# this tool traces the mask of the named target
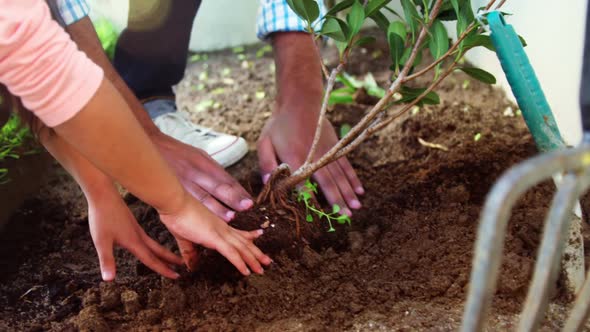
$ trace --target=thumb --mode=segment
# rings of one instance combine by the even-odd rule
[[[96,244],[96,250],[98,255],[100,267],[102,278],[105,281],[111,281],[115,279],[116,271],[116,265],[113,253],[113,246],[112,242],[101,242]]]
[[[278,167],[277,159],[272,142],[269,136],[265,136],[259,140],[257,148],[257,152],[259,161],[259,165],[261,172],[262,179],[265,185],[268,180],[273,170]]]
[[[175,236],[180,253],[186,266],[189,271],[195,271],[197,267],[199,260],[199,256],[197,251],[192,242],[184,239],[179,238]]]

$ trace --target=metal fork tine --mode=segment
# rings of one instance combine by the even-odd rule
[[[513,206],[518,198],[531,187],[554,174],[565,171],[584,168],[590,165],[590,155],[589,146],[584,143],[580,148],[544,154],[530,159],[512,168],[504,174],[494,186],[489,194],[482,212],[473,261],[468,298],[463,317],[462,331],[466,332],[482,330],[496,285],[504,244],[504,239],[506,228]]]
[[[584,325],[587,320],[590,313],[590,271],[588,271],[584,284],[580,292],[577,297],[572,310],[563,330],[563,331],[570,332],[580,331],[583,330]]]
[[[546,220],[544,233],[535,267],[533,281],[529,289],[519,325],[518,332],[533,331],[537,329],[547,307],[549,292],[555,284],[559,272],[560,262],[569,232],[569,227],[572,221],[571,214],[578,197],[589,185],[588,173],[580,175],[570,173],[564,177],[560,187],[554,198]]]

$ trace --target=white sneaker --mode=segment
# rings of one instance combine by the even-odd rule
[[[220,133],[212,130],[212,129],[196,125],[189,120],[187,116],[178,111],[175,111],[158,116],[154,120],[155,125],[165,134],[174,138],[184,143],[203,150],[216,161],[225,168],[234,164],[244,157],[248,151],[248,147],[246,141],[241,137]]]

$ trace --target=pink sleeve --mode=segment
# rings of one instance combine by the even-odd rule
[[[49,9],[44,0],[0,0],[0,83],[5,84],[11,93],[21,98],[25,107],[33,111],[48,127],[54,127],[70,119],[85,106],[96,92],[103,78],[103,71],[82,52],[78,50],[76,45],[69,36],[51,17]]]

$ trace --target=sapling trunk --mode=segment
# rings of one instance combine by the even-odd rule
[[[413,68],[419,53],[423,51],[427,39],[431,41],[434,37],[431,30],[433,23],[437,20],[443,5],[448,6],[449,0],[435,0],[430,7],[427,19],[414,18],[418,23],[408,21],[408,24],[417,24],[421,26],[417,38],[408,46],[411,50],[402,68],[396,74],[395,79],[384,95],[354,127],[324,155],[314,158],[322,132],[321,125],[325,118],[329,96],[335,85],[337,76],[343,69],[350,51],[358,39],[355,35],[349,36],[347,45],[341,53],[341,58],[337,67],[333,69],[326,83],[326,91],[320,113],[312,146],[303,165],[296,170],[289,176],[273,184],[269,190],[285,191],[308,179],[314,172],[344,156],[359,146],[364,140],[383,128],[416,105],[420,104],[428,94],[432,92],[444,79],[454,71],[468,49],[463,49],[464,44],[469,37],[473,39],[474,33],[479,36],[482,30],[474,16],[465,10],[465,5],[470,7],[470,1],[464,0],[450,1],[455,9],[458,21],[463,17],[473,17],[470,22],[459,22],[466,26],[458,35],[456,41],[449,46],[446,39],[447,46],[434,61],[415,73],[409,74]],[[393,96],[401,91],[405,84],[433,70],[438,70],[434,80],[416,98],[389,115],[387,111],[391,109]],[[299,1],[301,6],[311,6],[310,0],[293,0],[294,5],[293,9],[304,19],[315,20],[307,14],[298,12],[297,8]],[[386,3],[390,1],[361,1],[362,5],[366,11],[377,2]],[[441,72],[439,67],[453,55],[456,59]],[[331,30],[326,32],[325,25],[317,35],[337,36]],[[491,10],[497,0],[490,0],[483,11]],[[477,43],[473,43],[470,48],[485,45],[480,39]],[[352,14],[348,15],[349,26],[359,25],[351,21]],[[506,1],[502,0],[494,9],[499,9]],[[350,1],[354,7],[358,0]],[[345,22],[338,21],[341,27]],[[392,32],[388,31],[388,40]],[[414,5],[411,1],[405,2]]]

